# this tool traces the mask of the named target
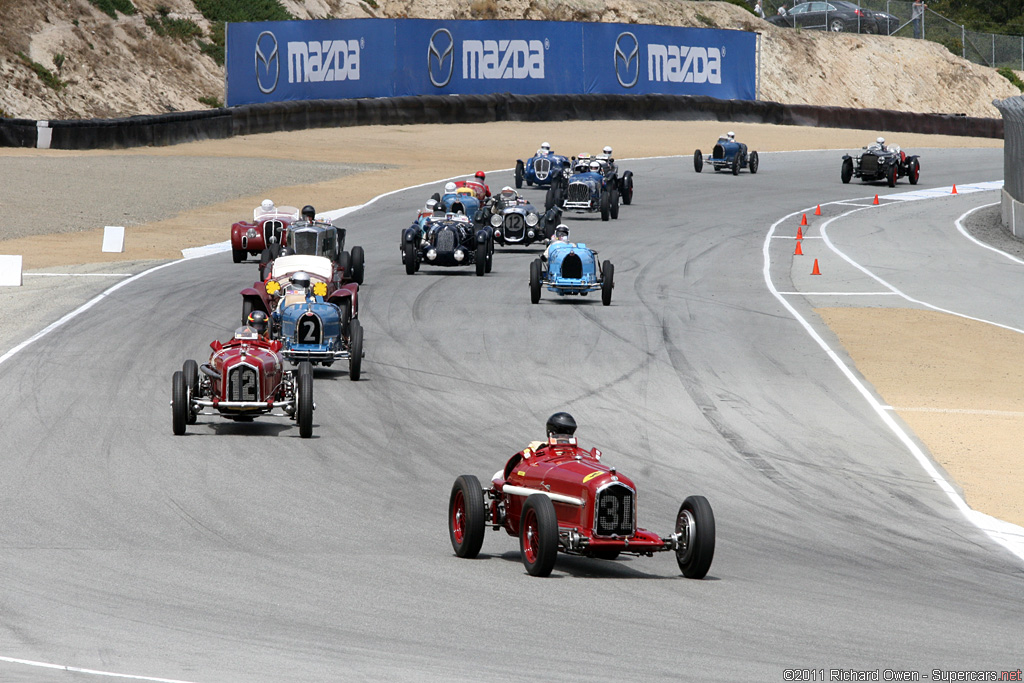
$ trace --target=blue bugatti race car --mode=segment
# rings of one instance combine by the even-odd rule
[[[734,133],[730,132],[721,136],[713,147],[712,154],[705,157],[699,149],[695,150],[694,157],[694,167],[696,172],[700,173],[705,163],[711,164],[716,172],[728,169],[736,176],[742,168],[748,168],[751,174],[757,173],[759,162],[758,153],[754,151],[749,151],[746,144],[736,142]]]
[[[614,266],[608,259],[599,265],[596,252],[585,245],[559,241],[553,241],[545,253],[546,258],[535,259],[530,265],[530,281],[531,303],[536,304],[540,302],[542,288],[562,296],[576,295],[585,296],[592,292],[601,291],[602,304],[606,306],[610,305],[614,283]]]
[[[432,197],[446,213],[462,214],[470,218],[474,218],[482,206],[473,189],[466,187],[456,188],[454,183],[447,183],[444,194],[436,193]]]
[[[280,306],[273,314],[274,328],[279,330],[282,344],[281,355],[294,364],[307,361],[314,365],[321,364],[329,368],[335,361],[344,360],[348,362],[349,376],[352,381],[357,381],[360,376],[363,351],[363,332],[358,318],[351,317],[350,302],[341,302],[341,306],[326,300],[320,293],[314,293],[322,283],[318,283],[303,301],[296,302],[287,295],[283,299]]]
[[[561,177],[563,173],[567,173],[571,167],[571,161],[569,157],[548,152],[540,153],[525,161],[517,159],[515,167],[515,189],[521,189],[524,182],[529,186],[549,187],[554,179]]]

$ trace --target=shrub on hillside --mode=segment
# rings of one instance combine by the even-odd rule
[[[996,71],[1008,80],[1021,91],[1024,92],[1024,83],[1013,70],[1007,67],[1000,67]]]
[[[92,4],[112,18],[117,18],[116,14],[117,10],[126,15],[133,15],[137,13],[137,9],[130,0],[89,0]]]
[[[54,73],[42,65],[33,61],[21,51],[15,53],[22,61],[33,70],[44,84],[57,91],[62,89],[68,84],[58,78]]]
[[[195,5],[207,20],[211,21],[210,41],[198,41],[202,53],[210,56],[218,65],[223,65],[225,58],[225,47],[224,26],[225,22],[265,21],[281,21],[290,20],[294,18],[277,0],[195,0]]]

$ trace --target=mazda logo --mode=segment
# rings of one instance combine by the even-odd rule
[[[626,88],[631,88],[637,84],[639,77],[639,45],[636,36],[629,32],[623,32],[616,38],[613,56],[615,73],[619,84]]]
[[[263,31],[257,38],[255,48],[255,68],[257,84],[262,94],[271,94],[276,88],[280,74],[280,65],[278,43],[274,34],[269,31]]]
[[[447,29],[439,28],[430,36],[427,58],[428,73],[432,84],[437,87],[443,87],[449,84],[452,77],[454,68],[454,41],[452,35]],[[447,60],[447,68],[445,65]]]

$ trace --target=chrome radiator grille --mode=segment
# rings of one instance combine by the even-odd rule
[[[548,159],[535,159],[533,166],[535,175],[538,180],[546,180],[549,174],[551,167],[551,161]]]
[[[574,182],[569,185],[567,193],[567,200],[571,202],[589,202],[591,198],[590,189],[588,184],[580,182]]]

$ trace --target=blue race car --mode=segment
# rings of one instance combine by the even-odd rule
[[[326,300],[320,293],[308,293],[304,301],[293,303],[287,294],[282,301],[282,305],[273,313],[274,327],[279,330],[282,344],[281,355],[294,364],[305,361],[330,367],[336,360],[347,360],[350,380],[355,381],[359,380],[363,353],[363,333],[359,319],[350,316],[350,302],[346,301],[340,306]]]
[[[473,189],[465,187],[454,189],[454,183],[447,183],[444,194],[436,193],[432,197],[446,213],[462,214],[472,219],[476,216],[482,206]]]
[[[620,202],[620,184],[618,178],[613,174],[606,175],[607,165],[588,155],[581,155],[575,159],[574,172],[568,179],[554,182],[548,191],[545,204],[546,211],[556,206],[564,212],[586,213],[600,211],[602,221],[618,218]]]
[[[571,169],[571,162],[569,157],[548,152],[547,154],[538,154],[525,161],[517,159],[515,169],[515,186],[517,190],[522,188],[524,180],[528,186],[546,187],[551,185],[554,179],[560,177]]]
[[[606,259],[601,265],[597,259],[597,252],[582,244],[556,241],[551,243],[546,253],[547,260],[535,259],[530,266],[530,281],[531,303],[536,304],[540,301],[542,288],[546,287],[550,291],[562,296],[575,295],[585,296],[592,292],[600,290],[603,305],[610,306],[614,281],[614,268],[612,263]]]
[[[716,172],[727,169],[731,170],[734,175],[738,175],[741,168],[748,168],[753,175],[757,172],[759,164],[758,152],[754,151],[749,152],[746,144],[736,142],[734,133],[729,132],[718,139],[710,156],[705,157],[699,148],[694,152],[694,167],[696,172],[700,173],[705,163],[711,164]]]

